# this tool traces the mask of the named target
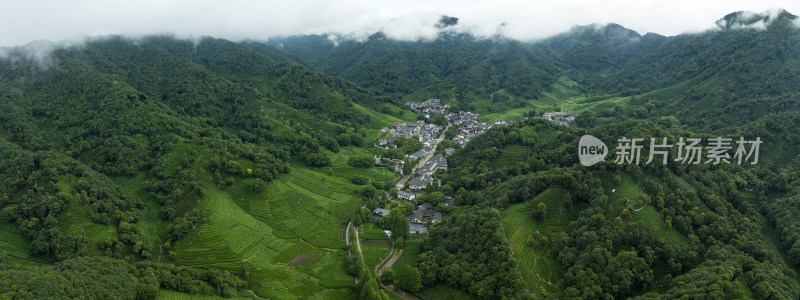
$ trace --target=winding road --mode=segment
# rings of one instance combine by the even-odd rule
[[[403,250],[401,249],[395,253],[395,242],[390,239],[392,248],[389,255],[381,263],[376,266],[374,271],[379,282],[384,289],[392,293],[405,300],[421,300],[416,296],[406,292],[402,290],[396,290],[392,287],[387,286],[381,281],[380,277],[384,268],[391,268],[394,264],[402,255]]]

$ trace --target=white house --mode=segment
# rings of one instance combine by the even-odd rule
[[[403,191],[398,191],[397,196],[397,198],[402,199],[409,200],[407,201],[412,201],[416,199],[416,195],[415,194]]]

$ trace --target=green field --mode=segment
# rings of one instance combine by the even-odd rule
[[[78,203],[72,203],[69,208],[60,214],[58,218],[58,225],[60,230],[67,234],[77,236],[84,233],[91,241],[96,242],[110,241],[112,238],[117,236],[117,231],[113,226],[96,224],[89,219]]]
[[[146,209],[140,211],[141,219],[134,225],[138,228],[140,237],[144,240],[149,240],[153,243],[153,247],[149,252],[154,254],[151,259],[153,261],[158,261],[159,247],[162,241],[168,240],[168,229],[169,223],[163,222],[160,216],[161,211],[161,207],[156,199],[151,199],[148,194],[144,191],[144,173],[138,176],[125,178],[127,177],[116,178],[116,182],[123,188],[123,192],[129,196],[141,199],[146,207]],[[168,260],[166,255],[162,255],[162,261]]]
[[[360,231],[359,235],[361,239],[368,240],[379,240],[388,241],[388,238],[381,228],[375,223],[365,223],[359,227]]]
[[[523,107],[515,108],[507,110],[502,112],[485,114],[479,117],[479,121],[486,122],[492,122],[497,120],[514,121],[518,121],[523,118],[524,114],[530,112],[531,108],[527,106]]]
[[[48,259],[36,257],[32,256],[29,250],[30,242],[23,236],[19,233],[17,224],[2,223],[0,226],[0,246],[0,254],[3,258],[3,263],[8,263],[14,265],[36,266],[51,263]]]
[[[409,107],[400,108],[390,104],[384,104],[396,111],[402,110],[402,115],[396,116],[389,115],[378,112],[364,107],[354,102],[353,107],[358,111],[364,113],[370,116],[374,121],[371,127],[378,127],[383,124],[388,123],[405,122],[409,122],[416,121],[416,115],[407,108]]]
[[[608,187],[606,188],[606,192],[609,198],[610,207],[609,215],[613,217],[619,216],[627,206],[633,207],[635,209],[640,207],[644,204],[640,197],[648,197],[633,180],[633,179],[626,175],[620,175],[621,181],[618,185],[608,179]]]
[[[422,239],[418,237],[414,237],[407,240],[401,257],[395,262],[395,266],[403,264],[411,265],[412,266],[416,266],[418,262],[419,250],[420,244],[422,241]]]
[[[391,248],[391,243],[388,238],[380,228],[374,223],[366,223],[359,227],[359,236],[361,239],[361,244],[364,257],[366,264],[372,269],[389,256]]]
[[[651,204],[637,209],[639,209],[638,211],[634,211],[633,215],[635,219],[650,227],[656,234],[659,238],[662,238],[669,243],[682,244],[686,244],[686,236],[685,236],[674,228],[668,228],[665,223],[661,214]]]
[[[248,297],[242,297],[226,298],[215,296],[195,295],[191,294],[187,294],[169,290],[160,290],[157,295],[155,299],[160,300],[205,300],[228,299],[252,299]]]
[[[631,217],[650,227],[660,238],[664,238],[667,242],[685,243],[686,237],[674,229],[667,227],[663,217],[651,203],[649,195],[646,194],[633,178],[627,175],[620,175],[621,183],[617,185],[613,182],[613,178],[609,176],[605,176],[604,185],[609,198],[610,208],[610,217],[615,217],[620,216],[625,220]],[[626,206],[629,210],[626,215],[625,211]]]
[[[290,173],[282,175],[266,184],[264,193],[254,194],[247,188],[250,178],[236,178],[233,186],[229,188],[219,188],[206,178],[204,198],[194,203],[185,203],[185,210],[195,207],[205,212],[207,216],[204,222],[193,228],[187,236],[173,245],[171,250],[177,252],[176,263],[183,265],[221,267],[236,272],[240,264],[245,262],[251,265],[250,287],[258,296],[273,299],[307,299],[348,298],[350,293],[349,287],[354,283],[353,277],[346,273],[342,264],[346,251],[344,231],[347,221],[359,205],[352,195],[361,188],[352,184],[346,176],[358,172],[371,172],[388,180],[394,180],[395,174],[377,169],[359,170],[346,165],[348,155],[368,153],[362,148],[345,147],[335,158],[340,160],[332,168],[336,170],[331,175],[325,167],[317,170],[294,163]],[[364,246],[364,254],[368,262],[376,264],[388,255],[388,241],[382,231],[373,224],[368,224],[364,232],[365,236],[383,244],[373,243],[371,239]],[[162,231],[146,222],[142,226],[155,235]],[[248,162],[241,161],[242,166],[247,166]]]
[[[361,243],[362,250],[364,257],[365,262],[371,270],[381,262],[389,256],[391,244],[388,241],[362,240]]]
[[[399,174],[385,167],[381,167],[377,166],[372,168],[365,169],[353,167],[347,164],[349,157],[355,155],[372,155],[379,154],[381,149],[371,146],[364,148],[349,146],[347,147],[342,147],[338,153],[326,151],[331,160],[331,166],[329,167],[322,168],[323,171],[332,170],[334,176],[349,179],[352,175],[357,174],[370,178],[375,181],[395,181],[400,178]],[[366,142],[371,144],[372,140]]]
[[[668,227],[662,214],[651,204],[650,198],[633,178],[627,175],[622,174],[620,184],[616,184],[613,176],[603,176],[603,183],[606,193],[609,198],[610,209],[609,216],[613,218],[619,216],[625,221],[632,220],[637,221],[651,229],[656,236],[668,243],[676,245],[681,244],[685,245],[687,242],[687,237],[675,229]],[[657,279],[662,277],[668,273],[666,263],[658,261],[653,265],[654,275]],[[686,190],[693,190],[690,185],[677,176],[672,175],[672,179],[676,181],[680,186]],[[658,184],[664,184],[662,180],[649,175],[644,178],[652,180]],[[708,209],[703,202],[694,203],[700,209],[707,211]],[[629,210],[625,214],[625,208]]]
[[[177,254],[176,262],[183,265],[221,267],[237,272],[239,264],[245,262],[251,265],[250,287],[258,296],[273,299],[313,299],[350,298],[353,279],[344,269],[342,262],[346,254],[345,231],[346,224],[359,205],[354,196],[362,188],[351,183],[349,177],[353,174],[361,174],[380,181],[395,181],[399,175],[384,168],[359,169],[347,165],[347,159],[353,155],[372,155],[374,150],[368,146],[360,147],[344,147],[337,153],[327,152],[332,161],[331,167],[311,168],[295,160],[291,165],[291,171],[267,183],[264,193],[254,194],[247,187],[252,178],[235,178],[235,184],[228,188],[219,188],[206,178],[204,198],[196,203],[186,203],[186,209],[196,207],[207,213],[205,221],[191,230],[188,236],[174,244],[172,248]],[[368,265],[376,265],[389,254],[389,242],[384,233],[375,224],[367,223],[361,233],[364,256]],[[155,235],[163,231],[156,227],[144,226]],[[244,168],[253,164],[248,161],[239,161]]]
[[[513,255],[519,262],[519,268],[526,286],[537,295],[545,295],[559,290],[561,279],[558,265],[551,257],[548,250],[550,245],[565,235],[565,227],[577,217],[577,213],[580,209],[576,207],[569,209],[563,205],[562,201],[568,192],[559,188],[553,188],[547,190],[528,202],[513,205],[507,209],[503,219],[504,231],[512,249]],[[535,220],[531,217],[527,206],[534,206],[541,201],[547,205],[547,215],[544,220]],[[533,247],[532,243],[540,238],[542,235],[550,241],[546,244]]]
[[[322,290],[310,296],[308,299],[316,300],[339,299],[346,300],[350,299],[354,300],[358,298],[356,296],[353,292],[351,288],[340,288],[338,289],[328,289]]]
[[[504,148],[499,156],[490,162],[490,166],[494,168],[501,168],[505,166],[514,166],[523,162],[525,162],[530,152],[530,148],[520,145],[513,144],[515,145],[510,145]]]

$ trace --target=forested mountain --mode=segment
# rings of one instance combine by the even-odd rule
[[[186,40],[168,36],[94,38],[80,45],[56,47],[44,56],[31,45],[6,49],[0,57],[0,298],[170,298],[207,296],[278,299],[388,299],[387,283],[429,299],[653,298],[792,299],[800,298],[800,195],[800,85],[800,19],[784,10],[761,13],[735,12],[720,19],[715,30],[671,36],[638,33],[617,24],[577,26],[567,32],[537,41],[518,41],[499,36],[480,38],[451,30],[457,19],[443,16],[436,40],[397,41],[378,31],[362,41],[334,35],[312,35],[239,42],[213,38]],[[402,158],[424,146],[399,137],[397,150],[374,147],[382,128],[400,122],[433,121],[410,111],[404,101],[439,98],[453,109],[481,113],[480,121],[513,120],[513,124],[494,126],[448,156],[450,170],[433,173],[436,180],[417,196],[418,202],[431,200],[444,218],[418,237],[409,237],[406,217],[414,208],[410,201],[392,200],[400,174],[378,163],[384,158]],[[623,137],[654,138],[761,138],[759,164],[681,164],[671,152],[667,164],[615,164],[612,160],[585,168],[575,159],[579,138],[588,133],[609,143]],[[560,126],[536,117],[558,110],[579,114],[571,127]],[[383,259],[403,247],[396,265],[377,277]],[[377,207],[392,212],[374,224],[368,223]],[[444,204],[444,195],[453,196],[456,208]],[[387,238],[380,229],[404,230]],[[436,150],[459,144],[447,139]],[[350,242],[360,233],[365,245]],[[456,125],[444,134],[451,140]]]
[[[468,34],[461,34],[445,31],[434,41],[407,42],[389,39],[382,33],[372,34],[364,43],[351,40],[342,41],[336,46],[332,46],[326,36],[315,35],[273,40],[269,42],[283,50],[301,57],[322,72],[342,77],[383,94],[400,96],[416,92],[426,95],[448,95],[466,105],[481,98],[491,97],[494,92],[505,89],[513,95],[525,98],[536,98],[538,93],[553,82],[558,69],[551,59],[533,51],[525,43],[501,38],[491,40],[477,39]]]
[[[631,109],[649,102],[656,107],[647,109],[648,115],[673,116],[683,125],[714,128],[730,122],[753,121],[752,117],[793,107],[790,99],[797,88],[791,82],[797,75],[798,42],[800,35],[797,25],[797,17],[783,10],[761,13],[735,12],[717,21],[718,29],[699,33],[667,37],[652,33],[643,35],[616,24],[578,26],[567,32],[541,40],[529,42],[509,41],[498,37],[493,39],[477,39],[469,35],[442,31],[435,41],[410,42],[389,40],[379,33],[364,41],[341,41],[335,46],[324,36],[306,36],[269,40],[270,44],[279,46],[285,52],[303,57],[310,65],[323,72],[343,77],[382,94],[405,96],[410,99],[437,97],[486,114],[527,106],[551,110],[567,103],[577,106],[576,110],[591,110],[595,113],[605,113],[600,108],[613,108],[619,98],[627,102],[618,109]],[[747,115],[730,111],[751,111]],[[768,104],[754,107],[760,101]]]
[[[627,120],[590,128],[565,128],[536,118],[509,126],[492,129],[452,156],[451,163],[455,167],[444,176],[442,189],[453,191],[462,204],[472,206],[476,216],[490,208],[505,212],[505,216],[495,216],[491,224],[502,224],[512,255],[523,275],[517,289],[531,293],[533,297],[581,298],[632,297],[667,299],[684,297],[757,298],[794,298],[800,295],[800,283],[797,276],[797,236],[790,232],[798,225],[789,216],[797,212],[795,195],[798,181],[785,176],[798,172],[797,147],[774,143],[768,147],[778,147],[794,158],[789,165],[782,165],[783,158],[769,151],[759,166],[687,165],[676,162],[676,153],[670,152],[668,164],[617,164],[611,160],[587,169],[573,159],[580,135],[589,134],[607,140],[619,136],[666,137],[672,141],[685,134],[701,134],[671,129],[642,120]],[[448,251],[459,257],[467,252],[436,249],[439,244],[452,245],[454,241],[440,242],[434,233],[444,230],[465,230],[452,222],[445,222],[425,240],[420,268],[427,271],[445,272],[449,269],[430,257],[447,257]],[[733,133],[749,136],[766,132],[763,122],[741,129],[729,129]],[[781,130],[768,138],[787,137],[795,142],[796,134]],[[469,239],[469,235],[449,237],[456,240]],[[428,282],[451,281],[441,276]],[[800,114],[796,110],[789,115],[795,120]],[[481,255],[472,253],[462,260]],[[774,215],[773,221],[767,221],[767,215]],[[466,285],[480,293],[479,287]]]
[[[312,68],[352,80],[375,92],[411,100],[436,97],[459,108],[488,113],[487,120],[508,117],[515,119],[557,109],[579,113],[576,130],[530,121],[483,134],[453,156],[450,164],[456,167],[444,175],[441,190],[456,195],[463,205],[474,207],[471,217],[483,216],[481,229],[465,227],[462,216],[446,221],[431,232],[419,248],[423,284],[446,284],[487,298],[520,295],[510,290],[527,290],[533,298],[549,296],[591,298],[639,296],[644,298],[707,297],[797,298],[800,293],[797,278],[797,223],[791,217],[796,211],[798,141],[795,134],[798,112],[797,64],[800,59],[798,18],[783,10],[762,13],[736,12],[719,19],[716,30],[668,37],[652,33],[642,35],[616,24],[580,26],[561,34],[534,42],[507,41],[501,38],[479,39],[443,30],[435,41],[393,41],[377,33],[365,41],[328,41],[326,36],[303,36],[268,41],[285,52],[303,57]],[[765,142],[759,167],[740,168],[688,167],[670,163],[666,168],[605,166],[591,171],[576,164],[577,138],[586,133],[612,140],[624,136],[660,137],[701,136],[760,136]],[[500,228],[508,235],[499,248],[463,251],[455,245],[471,242],[472,234],[485,235],[484,228]],[[518,263],[522,274],[510,273],[487,277],[473,259],[482,256],[501,259],[488,264]],[[493,283],[506,282],[493,287],[482,283],[490,277]],[[459,271],[469,275],[473,282],[456,276]],[[719,277],[722,265],[733,273]],[[436,58],[440,56],[456,58],[456,62]],[[491,208],[506,214],[493,215]]]
[[[263,193],[265,183],[291,171],[290,164],[318,167],[333,166],[330,155],[349,145],[363,145],[367,130],[391,118],[367,107],[391,108],[392,103],[339,78],[316,73],[275,51],[270,55],[224,40],[207,38],[195,41],[179,40],[171,37],[155,36],[135,40],[112,36],[91,41],[80,47],[55,49],[47,63],[32,58],[25,47],[16,48],[0,62],[1,107],[0,121],[0,219],[4,225],[4,242],[20,248],[3,248],[2,261],[29,266],[33,269],[16,271],[3,264],[1,291],[7,296],[24,298],[57,295],[105,297],[106,293],[127,298],[152,298],[160,288],[190,293],[231,296],[247,286],[230,267],[215,269],[213,257],[208,268],[194,268],[205,264],[188,262],[197,251],[181,243],[186,236],[201,234],[192,229],[211,224],[215,215],[223,213],[207,206],[220,204],[231,193],[247,193],[248,189]],[[102,287],[123,290],[98,292],[90,283],[93,277],[73,270],[76,265],[109,263],[136,275],[128,291],[126,285]],[[58,285],[36,286],[47,270],[37,267],[52,262],[76,287],[71,291]],[[126,281],[130,274],[98,270],[118,277],[107,282]],[[335,218],[346,218],[346,212],[338,208]],[[114,261],[95,261],[105,255]],[[172,263],[188,266],[175,268]]]

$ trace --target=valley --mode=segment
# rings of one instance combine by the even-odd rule
[[[800,93],[795,80],[800,77],[800,18],[786,11],[762,14],[737,12],[722,17],[714,30],[670,36],[642,34],[616,24],[577,26],[569,31],[536,41],[478,37],[441,25],[432,40],[396,40],[378,32],[360,40],[324,35],[302,35],[261,40],[236,41],[207,37],[189,40],[161,34],[134,38],[116,35],[87,40],[83,45],[53,47],[45,63],[20,46],[0,55],[0,298],[189,299],[672,299],[677,298],[746,299],[795,299],[800,297],[799,193],[800,189]],[[665,155],[665,164],[616,162],[621,138],[663,138],[676,142],[680,138],[744,138],[763,141],[757,164],[687,164],[673,151]],[[580,139],[587,134],[608,144],[609,157],[593,166],[582,166],[577,159]],[[698,151],[711,154],[713,147],[704,144]],[[656,150],[645,147],[641,157]]]

